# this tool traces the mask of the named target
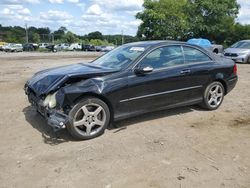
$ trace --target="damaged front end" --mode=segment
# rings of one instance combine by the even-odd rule
[[[48,124],[52,127],[54,131],[57,131],[61,129],[66,128],[66,125],[69,121],[69,116],[63,112],[64,111],[57,106],[56,97],[56,93],[58,92],[51,93],[53,94],[49,94],[45,97],[46,98],[37,96],[33,90],[26,84],[24,89],[29,101],[36,109],[47,121]]]
[[[118,70],[115,70],[103,67],[95,67],[88,64],[75,64],[67,66],[44,70],[37,73],[25,84],[24,89],[30,103],[35,106],[37,110],[41,115],[45,117],[49,125],[56,131],[66,127],[66,124],[70,121],[68,114],[73,103],[76,97],[96,88],[90,78],[107,75]],[[72,94],[65,98],[65,89],[67,94]],[[75,86],[78,83],[80,83],[79,87]],[[67,105],[64,104],[67,103]]]

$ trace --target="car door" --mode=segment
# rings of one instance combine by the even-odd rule
[[[199,49],[194,47],[188,46],[183,46],[183,50],[185,59],[185,64],[189,65],[190,73],[190,78],[192,81],[192,85],[190,86],[204,86],[193,89],[191,93],[190,92],[190,97],[193,99],[202,99],[204,89],[211,81],[210,73],[209,73],[212,68],[213,70],[213,63],[214,63],[211,57],[210,57],[205,53]]]
[[[175,45],[171,46],[165,46],[157,48],[153,50],[144,57],[134,68],[129,74],[128,79],[128,88],[127,99],[120,101],[127,103],[131,111],[136,112],[144,112],[162,108],[163,107],[180,104],[188,100],[189,96],[191,83],[189,77],[190,71],[188,66],[184,62],[184,57],[182,47],[179,45]],[[136,70],[146,69],[146,72],[141,74]],[[152,71],[148,72],[149,69],[152,69]]]

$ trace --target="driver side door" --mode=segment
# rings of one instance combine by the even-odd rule
[[[185,102],[189,97],[190,91],[189,86],[190,88],[190,71],[189,67],[185,64],[184,59],[183,51],[181,45],[176,45],[172,46],[166,46],[157,48],[153,50],[143,58],[129,74],[128,79],[128,86],[127,99],[120,102],[126,102],[128,106],[130,111],[136,113],[142,113],[159,109],[169,106],[179,104]],[[139,74],[134,70],[141,70],[145,68],[152,71]]]

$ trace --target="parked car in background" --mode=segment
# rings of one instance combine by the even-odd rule
[[[34,43],[26,43],[28,44],[24,44],[23,47],[23,51],[34,51],[38,49],[39,48],[38,44]]]
[[[71,44],[68,48],[68,50],[73,51],[77,50],[81,50],[82,49],[82,45],[79,43],[75,43]]]
[[[116,47],[112,46],[95,46],[97,52],[108,52],[114,49]]]
[[[224,56],[233,60],[238,63],[249,63],[250,65],[250,40],[243,40],[234,44],[230,47],[225,50],[224,52]]]
[[[39,45],[39,48],[45,49],[49,44],[50,43],[39,43],[38,47]]]
[[[68,50],[70,46],[70,45],[66,43],[64,43],[60,44],[55,45],[55,47],[54,47],[57,51]]]
[[[196,38],[192,38],[194,39],[190,39],[186,42],[190,44],[194,44],[202,47],[208,50],[214,52],[212,53],[220,54],[218,53],[223,53],[224,48],[223,45],[212,44],[208,39],[198,38],[198,39]]]
[[[47,49],[52,52],[57,52],[56,48],[55,50],[55,45],[54,44],[50,44],[46,46],[46,50]]]
[[[206,110],[215,110],[220,107],[224,98],[235,86],[237,82],[237,65],[231,60],[214,54],[201,47],[181,42],[167,41],[146,41],[141,42],[126,44],[113,50],[98,58],[91,63],[82,63],[49,69],[36,73],[32,78],[28,80],[24,87],[26,93],[29,101],[47,120],[48,124],[57,130],[65,128],[75,137],[79,139],[89,139],[94,138],[102,134],[112,121],[122,119],[152,111],[195,104],[201,104]]]
[[[0,51],[3,51],[3,46],[7,44],[6,42],[0,42]]]
[[[91,45],[82,45],[82,50],[85,51],[96,51],[96,50],[95,46]]]
[[[102,46],[95,46],[95,50],[98,52],[101,52],[102,50]]]
[[[3,50],[6,52],[22,52],[23,50],[23,48],[22,44],[19,44],[11,43],[3,47]]]
[[[102,48],[102,52],[108,52],[114,49],[116,47],[112,46],[105,46]]]

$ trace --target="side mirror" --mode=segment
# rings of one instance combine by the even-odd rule
[[[146,67],[140,67],[135,69],[135,73],[138,74],[144,74],[149,73],[153,71],[153,67],[149,66],[144,66]]]

